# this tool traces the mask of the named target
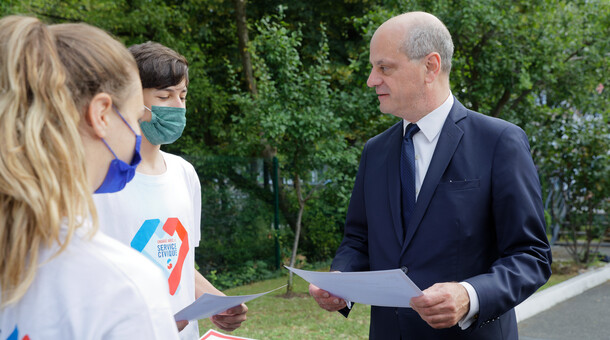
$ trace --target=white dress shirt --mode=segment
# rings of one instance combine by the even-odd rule
[[[420,130],[413,135],[413,140],[415,156],[415,185],[416,201],[418,196],[437,144],[441,130],[450,111],[454,102],[454,96],[450,93],[447,99],[437,108],[416,122]],[[467,314],[458,324],[461,329],[467,329],[475,320],[474,316],[478,314],[479,310],[479,303],[478,296],[474,288],[468,282],[459,282],[464,286],[468,293],[470,300],[470,308]],[[403,119],[403,137],[407,126],[411,123]]]

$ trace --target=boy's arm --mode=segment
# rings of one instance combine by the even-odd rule
[[[224,296],[226,295],[220,291],[213,286],[202,274],[195,270],[195,299],[199,298],[199,297],[205,293]]]
[[[222,313],[210,317],[210,321],[217,327],[225,331],[232,331],[240,327],[242,322],[244,322],[247,318],[246,314],[248,310],[247,306],[244,304],[233,307]],[[195,297],[198,298],[205,293],[224,296],[226,295],[217,289],[195,269]]]

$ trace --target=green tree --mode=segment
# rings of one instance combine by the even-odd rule
[[[328,48],[325,40],[321,41],[316,65],[304,66],[297,48],[302,40],[300,31],[289,31],[277,17],[269,17],[261,20],[256,26],[258,33],[252,44],[254,67],[254,73],[257,79],[258,93],[254,98],[248,94],[235,95],[236,100],[241,109],[241,114],[234,116],[235,145],[241,144],[242,148],[259,150],[263,147],[270,147],[276,152],[280,162],[283,184],[292,186],[294,190],[281,196],[292,201],[291,206],[296,207],[296,218],[293,225],[294,237],[290,265],[294,266],[301,232],[303,215],[307,202],[315,198],[315,193],[323,187],[326,177],[323,170],[341,160],[345,149],[345,143],[339,133],[340,120],[331,109],[332,92],[329,85]],[[289,278],[288,293],[292,290],[292,277]]]
[[[591,253],[592,242],[597,238],[601,243],[601,238],[608,230],[607,212],[610,207],[610,133],[607,123],[600,114],[584,114],[569,108],[565,107],[552,110],[550,115],[546,111],[547,121],[534,123],[539,128],[532,131],[532,136],[536,141],[534,151],[545,179],[548,184],[548,210],[554,223],[558,223],[569,240],[567,248],[576,262],[586,264],[592,260]],[[584,243],[580,242],[584,235]]]

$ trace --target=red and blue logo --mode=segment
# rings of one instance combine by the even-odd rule
[[[136,234],[131,242],[131,247],[140,252],[162,268],[168,279],[170,294],[174,295],[178,289],[180,284],[183,265],[186,257],[189,251],[188,234],[187,230],[181,223],[178,218],[168,218],[162,227],[159,219],[146,220]]]
[[[27,334],[20,338],[19,333],[18,327],[16,325],[15,328],[12,333],[8,336],[7,340],[30,340],[30,338]]]

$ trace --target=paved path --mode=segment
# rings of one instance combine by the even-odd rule
[[[520,340],[597,340],[610,340],[610,280],[602,284],[560,303],[549,309],[524,320],[518,323]]]

